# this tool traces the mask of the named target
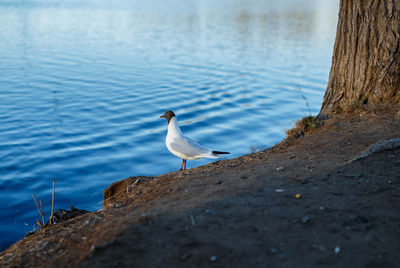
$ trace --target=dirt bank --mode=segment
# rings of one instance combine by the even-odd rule
[[[123,267],[166,266],[265,267],[272,266],[295,267],[329,266],[336,267],[398,267],[400,262],[400,149],[385,150],[353,162],[347,162],[361,153],[370,145],[379,141],[400,137],[400,121],[389,114],[353,114],[329,119],[318,129],[310,135],[294,140],[287,140],[270,149],[234,159],[221,161],[185,171],[171,173],[155,177],[132,177],[113,184],[105,190],[104,208],[100,211],[79,216],[65,222],[50,226],[43,231],[26,237],[0,254],[0,266],[10,267],[15,266],[38,266]]]

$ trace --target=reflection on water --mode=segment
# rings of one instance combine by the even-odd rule
[[[2,0],[0,4],[0,160],[0,225],[1,249],[6,247],[32,229],[38,215],[31,197],[32,192],[44,200],[45,210],[50,210],[51,179],[56,177],[56,208],[67,208],[71,205],[92,210],[101,208],[102,190],[114,181],[135,175],[154,175],[177,170],[180,164],[179,159],[169,154],[164,144],[167,123],[158,117],[168,109],[176,111],[185,134],[212,148],[232,152],[231,158],[271,146],[283,138],[285,129],[291,128],[293,121],[309,113],[306,103],[299,92],[299,87],[309,103],[312,114],[318,112],[328,77],[337,17],[338,1],[308,0],[267,1],[257,0],[149,1],[106,0],[73,1],[45,0],[21,1]],[[206,159],[188,162],[189,167],[205,164],[211,161]]]

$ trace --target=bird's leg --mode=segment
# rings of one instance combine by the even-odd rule
[[[182,163],[181,167],[179,171],[183,170],[184,161],[185,161],[182,157]]]
[[[185,158],[184,163],[184,170],[186,170],[186,164],[187,160]]]

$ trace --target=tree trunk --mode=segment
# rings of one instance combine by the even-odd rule
[[[399,51],[400,39],[400,33],[399,0],[341,0],[339,14],[336,37],[332,60],[332,64],[327,87],[321,109],[320,116],[324,116],[343,112],[353,105],[370,103],[374,104],[391,103],[400,103],[400,55]]]

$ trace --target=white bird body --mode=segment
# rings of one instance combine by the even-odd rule
[[[202,158],[217,158],[217,156],[213,155],[213,151],[207,148],[202,146],[193,140],[183,135],[179,127],[176,117],[172,117],[168,125],[168,131],[166,139],[166,145],[169,151],[174,155],[183,159],[190,160],[194,160]]]
[[[168,132],[166,138],[166,145],[169,151],[174,155],[178,157],[182,158],[182,163],[181,170],[186,168],[186,160],[194,160],[202,158],[218,158],[218,155],[223,154],[230,154],[227,152],[213,151],[207,148],[202,146],[193,140],[183,135],[178,124],[177,119],[175,115],[172,111],[167,111],[162,117],[167,119],[168,123]]]

